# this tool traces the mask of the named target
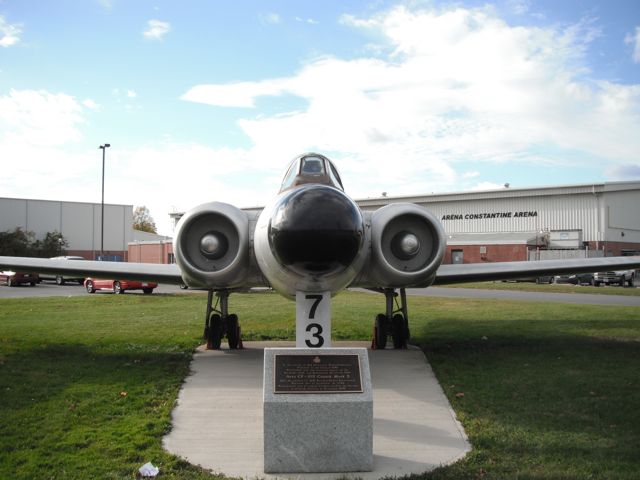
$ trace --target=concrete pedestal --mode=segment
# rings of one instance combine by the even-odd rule
[[[331,348],[319,350],[284,348],[266,348],[264,353],[263,417],[264,421],[264,473],[325,472],[338,472],[371,471],[373,467],[373,405],[368,356],[365,348]],[[362,393],[275,393],[275,355],[359,355]]]

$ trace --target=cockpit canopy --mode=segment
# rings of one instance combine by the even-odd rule
[[[332,186],[340,190],[345,191],[337,170],[333,164],[329,159],[322,155],[314,153],[306,153],[295,158],[291,163],[283,180],[280,191],[281,192],[302,184],[313,183],[328,185]]]

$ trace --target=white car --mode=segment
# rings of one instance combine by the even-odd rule
[[[54,280],[59,285],[63,285],[67,282],[75,282],[81,285],[84,283],[84,277],[65,277],[61,275],[55,275],[43,273],[39,275],[41,280]],[[57,256],[50,259],[59,260],[68,260],[72,261],[81,260],[85,260],[85,258],[80,256]]]
[[[635,270],[619,270],[617,271],[598,272],[594,274],[594,282],[595,286],[599,286],[602,284],[608,285],[613,284],[617,284],[621,286],[627,285],[631,287],[635,285]]]

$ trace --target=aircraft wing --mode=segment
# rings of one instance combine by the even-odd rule
[[[148,281],[175,284],[183,283],[179,267],[174,264],[161,264],[139,263],[74,260],[0,256],[0,270],[7,270],[27,272],[57,274],[113,279]]]
[[[479,281],[483,281],[517,279],[550,275],[633,269],[640,269],[640,256],[629,256],[625,257],[610,257],[582,259],[528,261],[461,264],[440,265],[437,271],[434,285],[441,285]]]

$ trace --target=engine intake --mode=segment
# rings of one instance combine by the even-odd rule
[[[229,204],[218,202],[213,202],[198,206],[186,213],[178,223],[174,247],[175,257],[186,283],[191,286],[213,288],[219,287],[230,288],[241,285],[247,274],[249,262],[249,221],[245,212]]]
[[[369,278],[374,281],[375,286],[396,288],[428,286],[432,283],[437,269],[441,264],[445,254],[446,242],[443,228],[437,218],[424,208],[414,204],[404,203],[395,203],[381,208],[373,213],[371,219],[371,231],[372,261]]]

